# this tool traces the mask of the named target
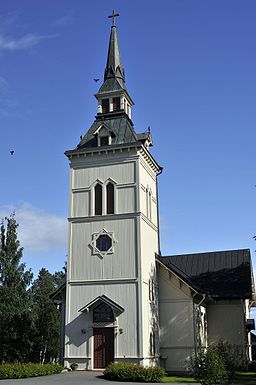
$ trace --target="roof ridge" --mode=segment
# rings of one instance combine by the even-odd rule
[[[250,249],[248,248],[244,248],[246,249],[234,249],[222,250],[218,250],[206,252],[199,252],[191,253],[177,254],[162,256],[162,258],[171,257],[176,257],[190,255],[197,255],[208,254],[221,253],[232,252],[245,251],[249,251],[250,253]]]

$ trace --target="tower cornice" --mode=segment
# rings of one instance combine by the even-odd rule
[[[127,154],[130,150],[134,149],[141,154],[141,155],[146,161],[153,168],[155,172],[162,170],[162,168],[156,161],[144,145],[136,141],[135,143],[119,145],[114,145],[102,147],[98,147],[84,148],[72,150],[69,150],[64,153],[70,160],[76,158],[84,158],[88,157],[106,155],[127,152]]]

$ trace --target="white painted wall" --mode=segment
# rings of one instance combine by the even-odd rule
[[[138,338],[137,317],[137,309],[136,307],[138,286],[137,282],[127,282],[123,283],[113,282],[98,283],[72,284],[69,296],[69,306],[68,317],[66,321],[66,362],[73,362],[78,359],[82,368],[92,369],[93,349],[93,334],[92,312],[82,313],[77,311],[95,298],[103,294],[110,298],[126,310],[118,317],[114,325],[115,329],[115,357],[118,359],[126,358],[135,360],[138,356],[138,347],[137,342]],[[124,329],[121,335],[119,329]]]
[[[136,250],[134,245],[136,244],[136,227],[137,218],[119,219],[117,215],[103,221],[99,220],[95,221],[85,221],[77,223],[72,223],[71,228],[70,272],[70,280],[86,280],[124,278],[135,278],[137,275]],[[116,241],[113,254],[106,255],[103,258],[93,253],[90,243],[92,240],[92,234],[100,232],[104,228],[107,232],[112,232]]]
[[[148,290],[148,282],[155,268],[155,254],[158,250],[157,218],[156,203],[156,177],[155,172],[138,151],[124,149],[107,154],[94,153],[91,155],[75,157],[71,160],[71,179],[69,233],[70,242],[68,264],[67,300],[66,321],[66,364],[78,361],[80,369],[93,368],[93,327],[91,313],[81,314],[78,310],[100,295],[105,295],[125,309],[123,313],[117,317],[115,325],[115,360],[130,360],[144,364],[154,363],[155,357],[151,357],[149,353],[150,337],[152,322],[152,315],[157,316],[157,302],[149,303]],[[95,216],[93,210],[93,193],[94,186],[99,180],[103,185],[103,189],[109,179],[114,182],[116,190],[116,206],[115,214],[109,215]],[[91,245],[93,234],[98,233],[104,229],[112,233],[115,241],[113,253],[104,256],[94,255]],[[141,184],[151,185],[152,197],[151,219],[147,218],[142,211],[143,199],[140,193]],[[123,329],[123,333],[119,333],[119,329]]]
[[[158,240],[157,206],[156,187],[156,173],[147,161],[141,155],[138,167],[139,179],[138,191],[139,189],[139,210],[141,214],[139,226],[140,226],[140,264],[142,287],[142,291],[141,295],[142,301],[142,311],[141,320],[143,327],[143,357],[146,358],[145,363],[146,365],[158,363],[159,355],[159,330],[158,325],[159,321],[158,306],[158,299],[157,295],[158,291],[155,259],[155,255],[159,253]],[[152,348],[152,341],[150,336],[151,332],[155,334],[155,354]],[[151,194],[151,202],[148,201],[149,197],[149,190]],[[151,287],[151,295],[148,294]],[[150,204],[150,211],[148,206]]]
[[[244,304],[242,300],[232,300],[228,301],[217,301],[208,305],[207,308],[208,339],[208,345],[216,343],[221,339],[231,344],[238,345],[245,351],[245,347],[247,343],[247,334],[245,330],[245,313]]]
[[[172,274],[167,271],[164,267],[160,266],[158,271],[159,283],[159,298],[160,320],[160,345],[161,361],[166,370],[171,371],[186,371],[189,358],[194,352],[195,341],[194,326],[193,301],[188,287],[184,284]]]
[[[99,164],[94,164],[96,156],[94,156],[94,162],[91,162],[91,159],[83,165],[80,162],[79,166],[83,168],[75,168],[73,171],[73,183],[72,188],[76,189],[83,188],[88,188],[98,179],[103,182],[109,178],[113,179],[119,184],[135,183],[135,162],[126,160],[121,157],[122,163],[115,163],[118,159],[109,159],[109,164],[105,165],[107,160],[103,155],[104,161],[100,157]],[[103,161],[103,164],[100,163]]]

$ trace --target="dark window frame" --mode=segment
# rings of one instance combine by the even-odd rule
[[[102,211],[103,207],[102,202],[103,192],[102,185],[99,183],[97,183],[94,188],[94,211],[95,215],[102,215]]]
[[[113,309],[107,304],[103,302],[101,303],[93,309],[93,322],[114,322],[115,319]]]
[[[100,136],[100,146],[105,146],[109,145],[109,137],[107,136]]]
[[[102,99],[101,103],[102,109],[102,113],[104,114],[110,112],[110,102],[108,98],[104,99]]]
[[[96,246],[99,251],[107,252],[112,246],[112,239],[109,235],[105,234],[101,234],[96,240]]]
[[[120,97],[114,97],[113,100],[113,112],[117,112],[120,111],[121,107],[121,102]]]
[[[113,183],[111,182],[109,182],[106,187],[106,192],[107,200],[106,198],[107,204],[107,214],[114,214],[115,210],[115,187]]]

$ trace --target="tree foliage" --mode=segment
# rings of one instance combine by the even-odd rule
[[[48,362],[56,361],[59,351],[59,337],[60,325],[59,312],[56,308],[50,296],[56,290],[55,279],[55,275],[57,275],[58,279],[60,274],[54,273],[56,274],[54,275],[50,274],[48,270],[42,268],[39,273],[37,280],[35,280],[32,286],[33,310],[35,332],[34,333],[34,343],[33,354],[37,362],[43,363]]]
[[[26,266],[21,261],[23,250],[17,238],[17,231],[18,225],[13,214],[8,218],[2,221],[0,231],[0,323],[0,337],[1,341],[0,358],[0,362],[7,361],[22,361],[26,360],[27,354],[31,349],[31,342],[29,338],[32,323],[31,314],[31,296],[28,289],[33,277],[31,270],[26,270]]]
[[[57,272],[52,274],[47,270],[43,268],[40,271],[37,279],[32,283],[33,276],[30,269],[27,270],[25,264],[21,262],[23,251],[17,236],[18,225],[13,213],[9,218],[5,218],[0,224],[0,363],[27,362],[32,361],[41,363],[57,361],[59,350],[59,312],[56,308],[50,296],[63,281],[65,275],[64,271]]]

